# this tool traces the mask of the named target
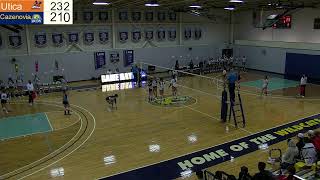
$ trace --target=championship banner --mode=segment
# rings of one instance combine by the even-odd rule
[[[35,61],[35,72],[39,72],[39,62],[37,61]]]
[[[95,52],[94,55],[95,64],[95,68],[96,70],[99,69],[104,68],[106,64],[106,56],[105,52]]]
[[[9,42],[9,46],[13,48],[20,48],[22,44],[22,38],[20,34],[11,34],[13,35],[9,35],[8,38]]]
[[[201,39],[202,35],[202,29],[200,28],[195,28],[194,31],[194,39],[198,40]]]
[[[93,21],[93,12],[83,12],[83,19],[85,22],[89,22]]]
[[[169,15],[169,20],[174,21],[178,20],[177,19],[177,16],[175,12],[169,12],[168,17]]]
[[[166,17],[166,12],[163,11],[159,11],[158,14],[158,21],[165,21]]]
[[[146,30],[145,31],[145,38],[148,42],[149,41],[153,40],[154,37],[153,32],[154,34],[153,30],[149,29],[148,29]]]
[[[135,43],[139,42],[141,39],[141,35],[142,37],[141,32],[139,29],[136,29],[132,31],[132,35],[131,38],[132,36],[132,41]]]
[[[45,32],[39,32],[35,34],[34,35],[34,40],[35,46],[41,48],[41,47],[45,47],[47,44],[47,37]]]
[[[120,57],[119,52],[110,52],[110,62],[113,63],[118,63],[120,61]]]
[[[84,37],[83,35],[84,39],[84,44],[88,45],[92,45],[94,41],[94,33],[92,32],[84,32]]]
[[[185,28],[184,32],[184,36],[185,40],[187,40],[191,39],[192,35],[192,32],[190,28]]]
[[[1,33],[0,36],[0,49],[2,47],[3,43]]]
[[[119,40],[122,44],[123,43],[127,42],[128,38],[128,32],[122,31],[120,31],[119,34]]]
[[[109,32],[107,31],[102,31],[100,32],[99,33],[99,42],[102,44],[104,44],[108,43],[109,39]]]
[[[134,62],[134,51],[132,50],[125,50],[123,51],[124,55],[124,67],[126,67],[132,65]]]
[[[79,33],[77,32],[70,32],[72,33],[68,33],[68,43],[71,44],[77,44],[79,41]]]
[[[166,36],[165,38],[165,30],[162,28],[161,28],[157,30],[157,38],[160,42],[161,41],[165,40]]]
[[[63,37],[62,33],[53,33],[52,36],[52,41],[53,45],[59,47],[57,46],[62,46],[63,44]]]
[[[141,12],[132,12],[132,20],[135,21],[140,21],[141,19]]]
[[[122,21],[127,21],[128,19],[128,12],[126,11],[123,11],[119,12],[119,20]]]
[[[105,22],[103,21],[107,21],[109,17],[108,16],[108,12],[99,12],[99,20]]]
[[[171,29],[169,30],[168,31],[168,39],[171,41],[175,41],[176,39],[176,29]]]
[[[145,11],[145,20],[148,21],[153,21],[153,14],[155,14],[151,11],[147,11],[146,13]]]

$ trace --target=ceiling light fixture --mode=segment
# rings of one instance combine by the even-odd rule
[[[241,0],[231,0],[228,2],[233,3],[243,3],[245,1]]]
[[[198,8],[199,9],[203,7],[197,4],[193,4],[188,7],[190,8]]]
[[[155,0],[150,0],[149,2],[145,3],[145,6],[148,7],[157,7],[161,5],[159,4],[157,4],[159,3]]]
[[[111,4],[112,3],[101,1],[97,1],[93,2],[93,5],[105,5],[106,6]]]
[[[228,10],[232,11],[235,10],[235,6],[234,5],[230,5],[226,7],[223,9]]]

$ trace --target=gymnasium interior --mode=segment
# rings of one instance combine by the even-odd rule
[[[22,179],[33,180],[55,179],[60,180],[110,180],[232,180],[236,179],[245,180],[268,179],[273,180],[320,180],[320,0],[75,0],[0,0],[0,89],[1,101],[0,124],[0,180]]]

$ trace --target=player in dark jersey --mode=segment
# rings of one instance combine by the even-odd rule
[[[106,98],[106,102],[107,100],[108,104],[110,104],[112,109],[115,107],[117,110],[117,102],[118,94],[114,94],[116,95],[107,96]]]
[[[71,115],[70,112],[70,107],[68,95],[66,91],[67,90],[63,90],[63,99],[64,111],[64,115]]]

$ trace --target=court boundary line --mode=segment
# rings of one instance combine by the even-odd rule
[[[60,128],[54,129],[54,131],[59,131],[70,127],[74,125],[79,122],[82,118],[80,117],[79,113],[78,113],[75,111],[72,112],[74,113],[79,117],[77,121],[68,126]],[[47,113],[62,112],[65,112],[63,111],[50,111],[48,112],[44,112]]]
[[[13,136],[6,138],[1,139],[0,141],[6,141],[11,140],[17,138],[25,137],[34,135],[39,134],[43,134],[51,132],[53,132],[52,126],[51,128],[50,122],[47,123],[50,125],[51,129],[52,130],[44,131],[40,131],[32,133],[25,134],[23,135]],[[24,115],[22,116],[27,116],[29,115],[30,116],[35,114],[26,114],[28,115]],[[43,114],[41,113],[35,113],[38,114]],[[4,119],[6,118],[2,118],[0,119]],[[9,118],[11,117],[6,117]],[[13,115],[12,117],[14,117]]]
[[[231,143],[229,142],[240,140],[240,139],[248,137],[252,135],[251,133],[250,135],[249,135],[232,140],[225,142],[212,146],[195,151],[193,151],[189,153],[178,156],[164,160],[160,161],[156,163],[152,163],[147,165],[142,166],[128,170],[117,173],[107,176],[100,177],[97,179],[95,180],[99,180],[103,178],[106,178],[114,176],[125,173],[132,171],[134,171],[143,168],[154,165],[168,161],[175,159],[192,154],[198,152],[203,151],[210,148],[215,148],[213,147],[218,146],[227,143]],[[256,134],[261,133],[261,132],[270,130],[284,125],[287,124],[299,121],[302,119],[296,119],[296,120],[288,122],[284,124],[279,125],[277,126],[262,130],[258,131],[253,134]],[[309,117],[314,116],[319,114],[318,112],[317,114],[309,115],[307,116]]]
[[[44,113],[49,124],[52,132],[53,131],[54,131],[51,123],[46,113]]]
[[[77,150],[89,140],[95,130],[96,126],[96,120],[92,113],[88,110],[87,109],[82,107],[83,106],[79,106],[74,104],[69,104],[72,105],[81,109],[87,112],[93,119],[94,125],[92,130],[87,138],[77,147],[67,154],[65,155],[61,158],[53,162],[48,165],[37,170],[18,179],[19,180],[20,180],[35,174],[45,169],[46,169],[51,166],[64,159],[73,153]],[[42,101],[45,102],[49,103],[50,101]],[[53,102],[51,101],[53,103],[59,103],[57,102]]]
[[[66,143],[58,149],[54,151],[48,155],[43,157],[42,158],[35,161],[25,166],[21,167],[17,169],[7,173],[0,176],[0,178],[8,175],[18,171],[26,167],[36,163],[43,160],[44,159],[50,156],[50,155],[59,151],[73,140],[79,133],[82,128],[83,123],[81,118],[81,122],[80,127],[77,133]],[[14,104],[25,104],[27,103],[22,101],[20,102],[14,102]],[[63,106],[60,106],[56,104],[49,104],[49,103],[46,105],[52,105],[58,107],[62,107],[63,109]],[[41,104],[45,104],[47,103],[43,103]]]

